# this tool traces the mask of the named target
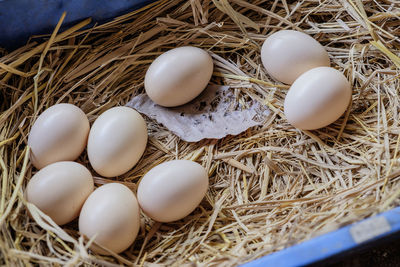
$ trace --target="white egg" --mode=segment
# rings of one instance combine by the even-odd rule
[[[56,224],[63,225],[77,218],[84,202],[89,195],[93,191],[94,185],[93,178],[88,169],[79,163],[68,161],[63,161],[50,164],[43,168],[30,179],[26,189],[25,194],[27,201],[35,205],[52,219]]]
[[[89,238],[95,237],[95,242],[100,245],[116,253],[120,253],[132,245],[138,233],[140,224],[140,214],[137,200],[133,192],[127,186],[117,183],[109,183],[98,188],[88,197],[82,208],[79,218],[79,232]],[[109,254],[107,251],[93,244],[90,249],[100,254]]]
[[[157,221],[164,222],[169,222],[181,219],[191,213],[199,204],[204,197],[208,188],[208,176],[206,170],[200,165],[192,161],[184,160],[172,160],[174,161],[165,162],[151,169],[141,180],[137,192],[139,204],[146,215]]]
[[[294,126],[300,129],[307,130],[312,130],[327,126],[335,121],[344,113],[350,102],[352,93],[351,87],[345,76],[337,70],[329,67],[319,67],[308,71],[303,74],[293,83],[288,92],[284,104],[284,112],[288,121]]]
[[[310,36],[302,32],[291,30],[282,30],[270,35],[265,41],[261,50],[261,57],[263,65],[269,74],[277,80],[287,84],[291,84],[302,74],[307,71],[316,67],[325,66],[330,67],[330,62],[329,55],[322,45]]]
[[[83,151],[86,145],[89,132],[89,122],[84,112],[78,106],[64,103],[51,106],[42,113],[37,119],[33,125],[28,137],[28,144],[31,148],[31,159],[32,163],[36,168],[40,169],[49,164],[60,161],[72,161],[78,158]]]
[[[147,94],[153,101],[159,105],[167,107],[172,107],[182,105],[192,100],[200,94],[206,87],[209,82],[213,72],[213,62],[211,56],[205,51],[199,48],[188,46],[184,46],[167,51],[154,60],[147,71],[145,77],[145,89]]]
[[[142,116],[132,108],[124,107],[115,107],[106,111],[97,118],[92,127],[89,134],[87,151],[90,163],[96,172],[101,175],[107,177],[113,177],[124,174],[132,168],[139,161],[145,150],[148,137],[146,124]]]

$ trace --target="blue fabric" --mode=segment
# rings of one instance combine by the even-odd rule
[[[62,26],[65,28],[91,16],[94,22],[104,22],[115,17],[144,6],[156,1],[154,0],[0,0],[0,46],[9,49],[15,48],[24,44],[31,35],[51,33],[58,22],[63,12],[66,11],[67,15]]]

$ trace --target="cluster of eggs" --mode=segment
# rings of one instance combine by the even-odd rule
[[[115,177],[125,173],[135,166],[144,153],[148,139],[146,123],[139,113],[129,107],[114,107],[104,112],[96,119],[91,128],[84,112],[77,106],[70,104],[57,104],[44,111],[33,125],[28,138],[28,143],[31,148],[31,163],[40,170],[30,179],[25,192],[27,200],[35,205],[59,225],[65,224],[79,217],[79,232],[89,238],[95,237],[95,243],[91,249],[102,254],[110,254],[103,247],[116,253],[122,252],[132,244],[138,233],[140,226],[140,207],[148,217],[161,222],[169,222],[181,219],[193,211],[203,198],[208,188],[208,176],[206,171],[200,164],[187,160],[175,160],[162,163],[153,168],[143,176],[138,187],[137,196],[126,186],[120,183],[108,183],[94,190],[94,181],[91,172],[84,166],[75,161],[86,147],[90,164],[97,173],[104,177]]]
[[[92,249],[99,253],[108,254],[101,246],[116,253],[121,252],[130,246],[138,234],[140,222],[140,208],[148,217],[161,222],[170,222],[183,218],[193,211],[203,198],[208,188],[208,176],[206,170],[199,164],[186,160],[174,160],[157,165],[142,177],[137,190],[137,196],[127,187],[120,183],[109,183],[94,190],[93,178],[89,170],[81,164],[74,162],[86,147],[89,161],[95,172],[104,177],[114,177],[124,174],[134,167],[142,156],[146,148],[148,138],[145,120],[139,113],[129,107],[114,107],[104,112],[96,119],[91,128],[85,113],[79,108],[71,104],[58,104],[49,108],[38,117],[29,134],[28,143],[31,148],[31,161],[38,171],[29,182],[26,189],[26,198],[54,220],[59,225],[67,223],[79,217],[79,232],[89,238],[95,237],[95,242],[102,246],[93,245]],[[351,96],[351,88],[346,78],[338,71],[330,67],[329,55],[318,42],[306,34],[295,31],[280,31],[267,38],[261,50],[262,62],[269,74],[278,80],[291,86],[285,100],[284,109],[288,122],[301,129],[316,129],[326,126],[340,117],[348,106]],[[150,66],[145,76],[145,91],[156,104],[167,107],[175,107],[189,102],[199,95],[210,81],[213,71],[213,62],[211,57],[205,50],[186,46],[173,49],[159,56]]]
[[[137,190],[137,196],[127,187],[120,183],[109,183],[94,190],[94,182],[90,170],[75,161],[87,146],[87,153],[90,164],[96,173],[104,177],[114,177],[124,174],[134,167],[142,156],[146,148],[148,136],[146,123],[142,116],[133,109],[126,107],[114,107],[104,112],[96,119],[91,128],[87,116],[79,107],[71,104],[57,104],[44,111],[33,124],[28,139],[28,144],[31,148],[31,162],[39,170],[28,183],[26,190],[26,198],[61,226],[79,217],[79,232],[89,238],[95,237],[95,243],[91,248],[98,253],[109,254],[101,246],[118,254],[130,246],[138,234],[140,222],[140,208],[148,217],[161,222],[169,222],[181,219],[193,211],[203,198],[208,188],[208,174],[202,166],[192,161],[184,160],[174,160],[157,165],[142,177]],[[213,71],[213,62],[211,56],[204,50],[193,47],[181,47],[169,51],[161,55],[152,63],[145,76],[145,89],[150,98],[159,105],[170,107],[182,105],[192,100],[202,92],[211,78]]]
[[[330,61],[328,53],[321,44],[307,34],[301,32],[290,30],[282,30],[273,34],[266,39],[261,50],[261,57],[263,65],[269,74],[276,79],[291,86],[286,96],[284,104],[284,111],[287,121],[299,129],[308,130],[312,130],[324,127],[334,122],[344,113],[350,102],[352,93],[350,84],[342,73],[335,69],[330,67]]]

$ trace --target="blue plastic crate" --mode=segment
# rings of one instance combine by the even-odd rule
[[[393,237],[398,235],[400,230],[400,207],[391,210],[361,221],[341,228],[335,231],[316,237],[312,239],[253,261],[241,266],[244,267],[256,267],[269,266],[280,267],[303,266],[316,263],[331,257],[346,253],[359,248],[368,243],[373,246],[375,242],[385,238]]]

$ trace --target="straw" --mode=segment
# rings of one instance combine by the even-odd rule
[[[399,60],[400,8],[396,1],[305,0],[301,1],[183,0],[163,0],[137,11],[122,16],[104,24],[83,29],[91,20],[85,20],[61,33],[57,30],[63,19],[52,33],[13,52],[0,51],[0,165],[1,169],[0,226],[0,264],[12,266],[41,265],[127,265],[154,266],[158,264],[177,266],[187,264],[213,266],[232,266],[249,261],[400,205],[399,116]],[[120,177],[110,178],[97,177],[84,152],[78,160],[93,172],[96,186],[115,181],[123,183],[135,191],[142,176],[157,164],[174,159],[191,159],[203,165],[209,173],[210,186],[205,198],[196,210],[184,219],[176,222],[158,224],[142,214],[141,229],[135,243],[120,255],[103,256],[92,253],[88,241],[80,236],[76,220],[60,228],[34,206],[23,201],[23,192],[29,180],[37,171],[28,161],[27,136],[37,116],[52,104],[69,102],[81,107],[92,123],[103,112],[112,107],[125,104],[134,96],[143,92],[144,73],[154,59],[165,51],[183,45],[201,47],[211,53],[215,68],[211,84],[229,85],[239,104],[257,100],[271,110],[271,116],[264,126],[252,128],[237,136],[229,136],[221,140],[204,140],[197,143],[184,143],[164,127],[147,118],[149,141],[145,154],[134,168]],[[260,59],[260,47],[267,36],[281,29],[300,30],[312,36],[325,46],[331,58],[332,66],[344,73],[353,86],[352,104],[340,119],[327,127],[313,131],[301,131],[288,124],[283,114],[283,103],[289,87],[276,81],[265,71]]]

